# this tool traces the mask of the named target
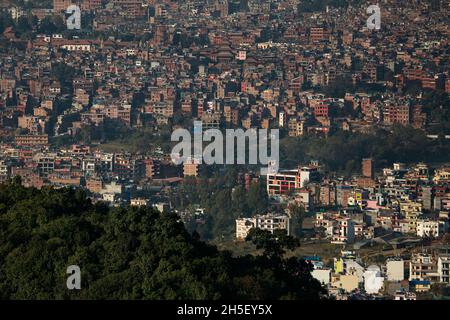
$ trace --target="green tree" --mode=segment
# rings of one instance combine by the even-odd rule
[[[300,244],[299,240],[291,236],[287,235],[286,230],[276,230],[272,233],[268,231],[257,228],[252,228],[249,232],[246,238],[246,241],[250,241],[255,245],[257,249],[263,249],[264,251],[263,255],[271,259],[282,259],[283,255],[286,253],[286,249],[292,250],[298,247]]]
[[[305,211],[304,207],[295,203],[296,204],[291,204],[288,209],[289,209],[290,216],[292,225],[292,234],[300,239],[302,236],[303,223],[305,216]]]
[[[310,273],[312,267],[300,260],[283,258],[284,250],[294,248],[297,244],[296,239],[278,232],[273,235],[253,233],[255,242],[266,252],[261,256],[232,257],[230,252],[222,251],[199,240],[198,236],[190,236],[176,214],[162,214],[149,208],[124,207],[112,208],[102,203],[92,204],[83,190],[68,188],[56,189],[45,187],[39,190],[22,186],[19,178],[0,186],[0,299],[287,299],[320,299],[325,291]],[[69,291],[66,287],[66,268],[74,264],[81,268],[82,290]]]

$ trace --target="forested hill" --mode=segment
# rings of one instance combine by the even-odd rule
[[[271,234],[255,233],[259,237],[255,243],[260,248],[265,249],[263,255],[256,257],[249,256],[234,258],[227,252],[221,252],[188,233],[175,215],[164,215],[147,208],[110,208],[102,204],[92,204],[82,190],[44,188],[40,190],[22,187],[19,180],[0,185],[0,299],[319,299],[324,291],[318,282],[310,276],[310,266],[300,259],[283,259],[281,245]],[[81,270],[81,290],[68,290],[66,286],[67,275],[66,270],[69,265],[78,265]]]

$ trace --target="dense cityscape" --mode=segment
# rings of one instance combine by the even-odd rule
[[[439,300],[450,298],[450,3],[442,0],[380,0],[376,3],[360,0],[49,0],[1,0],[0,5],[0,299],[224,299]],[[256,163],[208,163],[190,155],[181,163],[175,163],[173,132],[181,128],[198,135],[195,123],[202,123],[201,132],[254,132],[264,129],[279,133],[279,170],[264,173]],[[82,271],[82,290],[68,290],[66,268],[72,264]],[[378,24],[370,25],[372,4],[379,8]],[[116,288],[112,282],[127,281],[127,286]],[[260,139],[252,147],[261,147]]]

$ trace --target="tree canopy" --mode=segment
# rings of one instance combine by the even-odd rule
[[[177,216],[173,214],[162,214],[149,208],[139,207],[111,208],[102,203],[91,203],[83,190],[66,188],[56,190],[48,187],[39,189],[21,187],[20,179],[16,179],[0,186],[0,299],[320,299],[324,292],[320,284],[310,276],[311,265],[296,258],[285,259],[281,247],[286,241],[291,248],[294,240],[285,237],[282,244],[270,236],[265,235],[267,242],[260,238],[258,243],[263,247],[278,248],[271,255],[232,257],[230,252],[222,251],[199,240],[198,235],[190,236]],[[66,270],[69,265],[78,265],[81,270],[81,290],[68,290],[66,286],[67,275]],[[277,264],[275,269],[273,263],[276,259]]]
[[[356,173],[361,169],[361,160],[366,157],[372,157],[376,162],[378,167],[388,166],[395,162],[416,163],[421,161],[432,162],[447,162],[450,151],[450,143],[444,139],[429,140],[423,131],[407,126],[395,125],[391,131],[379,129],[371,133],[363,133],[338,131],[333,133],[325,139],[318,136],[309,135],[298,138],[288,137],[280,140],[280,150],[281,166],[289,168],[313,160],[318,160],[333,172],[337,171],[348,175]]]

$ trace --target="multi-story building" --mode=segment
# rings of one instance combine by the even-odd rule
[[[112,0],[111,2],[115,5],[121,8],[122,8],[123,12],[127,17],[132,18],[140,17],[145,16],[146,11],[145,11],[143,6],[142,5],[143,2],[139,0]]]
[[[440,255],[438,258],[437,269],[439,276],[439,281],[442,283],[450,284],[450,259],[450,255]]]
[[[422,203],[424,209],[427,210],[431,210],[433,207],[433,190],[432,186],[422,186],[419,191],[418,198]]]
[[[355,227],[354,223],[351,219],[347,218],[337,218],[338,224],[334,231],[333,237],[332,238],[331,243],[338,244],[342,244],[353,243],[355,239]]]
[[[145,175],[145,168],[143,160],[131,156],[127,154],[119,154],[115,156],[114,171],[118,176],[118,177],[122,179],[137,180],[141,178]]]
[[[216,0],[215,3],[215,7],[216,11],[220,12],[220,17],[224,17],[228,16],[229,9],[229,5],[228,0]]]
[[[290,232],[290,219],[287,215],[273,214],[269,214],[263,215],[258,215],[254,217],[250,218],[242,218],[236,219],[236,238],[242,240],[246,238],[249,231],[253,228],[257,228],[270,231],[272,233],[276,230],[286,230],[288,235]]]
[[[416,230],[417,236],[422,237],[431,237],[436,238],[440,236],[440,226],[438,221],[434,221],[426,219],[427,220],[419,219],[416,223]]]
[[[374,177],[374,170],[373,159],[369,158],[362,160],[362,174],[365,178],[366,177],[373,179]]]
[[[0,160],[0,182],[2,182],[8,179],[10,175],[10,167],[6,164],[4,160]]]
[[[305,208],[306,211],[309,211],[313,209],[313,196],[311,192],[312,191],[307,188],[301,188],[296,192],[295,197],[295,201]]]
[[[145,171],[145,176],[150,179],[155,177],[159,175],[160,173],[160,162],[157,160],[148,158],[150,159],[144,159]]]
[[[53,12],[58,13],[63,11],[65,12],[66,10],[72,3],[76,3],[76,1],[68,0],[53,0]],[[79,0],[78,2],[80,2]]]
[[[215,112],[204,112],[201,117],[202,125],[202,126],[204,130],[211,129],[216,129],[220,127],[221,123],[221,113]]]
[[[287,194],[294,191],[296,189],[300,188],[300,176],[298,170],[288,170],[290,171],[284,170],[286,171],[280,171],[275,174],[267,174],[267,193],[270,195],[278,195]]]
[[[433,181],[436,183],[446,183],[450,182],[450,167],[444,167],[437,169],[433,178]]]
[[[15,141],[16,145],[21,146],[33,146],[44,145],[48,145],[48,137],[47,133],[42,135],[16,135],[15,137]]]
[[[40,154],[36,154],[33,159],[37,166],[38,171],[43,174],[46,174],[52,172],[55,168],[55,155]]]
[[[348,203],[349,199],[353,191],[353,189],[351,186],[345,185],[340,185],[336,186],[336,201],[337,205],[345,207],[349,204]]]
[[[325,28],[321,27],[314,27],[310,28],[310,41],[314,43],[315,42],[319,42],[325,40],[327,40],[329,36],[329,33]]]
[[[288,121],[288,125],[289,133],[288,131],[289,136],[295,137],[302,136],[304,133],[304,121],[300,120],[296,118],[292,118]]]
[[[81,10],[92,10],[101,8],[102,4],[102,0],[83,0],[83,1],[81,4]]]
[[[198,175],[198,173],[199,165],[197,161],[193,159],[187,159],[183,164],[183,173],[184,177],[190,176],[197,177]]]
[[[130,200],[130,206],[140,207],[144,207],[147,206],[148,202],[146,199],[140,198],[134,198]]]
[[[320,204],[324,206],[334,206],[336,203],[336,189],[334,185],[322,185],[324,186],[320,186],[319,197],[319,204]]]
[[[386,105],[383,110],[383,115],[384,123],[388,125],[392,125],[398,123],[398,124],[407,125],[410,123],[411,113],[410,115],[411,110],[409,109],[411,109],[409,104],[408,105],[407,103],[398,105],[390,104]]]
[[[416,253],[412,255],[409,268],[409,281],[417,280],[422,281],[424,280],[429,281],[434,281],[434,282],[438,281],[439,277],[437,270],[437,262],[433,255],[425,253]]]
[[[409,227],[409,233],[417,233],[417,221],[422,214],[422,204],[418,202],[410,201],[406,201],[408,202],[401,202],[400,205],[400,210],[401,214],[405,216],[406,221],[408,221]]]
[[[86,180],[86,189],[93,193],[100,193],[103,188],[103,182],[101,179],[95,178],[89,178],[87,179]]]

